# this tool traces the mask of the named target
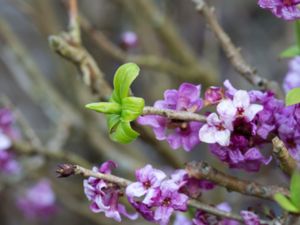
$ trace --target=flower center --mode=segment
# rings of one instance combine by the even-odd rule
[[[216,125],[217,130],[220,131],[221,131],[225,130],[225,126],[224,128],[223,123],[218,123],[220,124]]]
[[[291,148],[296,148],[297,146],[294,140],[295,139],[290,138],[288,139],[287,140],[287,145]]]
[[[283,4],[286,6],[291,6],[293,4],[293,0],[283,0]]]
[[[168,197],[164,199],[162,203],[163,206],[169,206],[171,203],[171,198]]]
[[[149,180],[145,182],[143,182],[143,186],[147,189],[149,189],[151,186],[151,184]]]
[[[244,108],[240,107],[238,107],[237,110],[237,114],[240,116],[242,116],[244,113],[245,112]]]

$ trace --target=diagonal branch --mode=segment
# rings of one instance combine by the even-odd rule
[[[204,0],[192,0],[196,5],[196,10],[203,15],[207,23],[216,37],[220,43],[225,53],[236,71],[252,84],[263,90],[272,90],[278,97],[282,97],[282,92],[277,82],[268,80],[260,76],[259,75],[256,70],[249,65],[241,54],[240,49],[235,46],[228,35],[223,29],[220,25],[215,14],[214,15],[213,9],[208,6]]]
[[[285,195],[289,195],[289,191],[283,187],[272,185],[262,185],[258,183],[245,180],[242,180],[232,176],[219,171],[206,163],[202,161],[199,162],[193,161],[186,164],[186,170],[190,176],[199,179],[203,179],[211,181],[220,186],[222,186],[229,190],[241,193],[247,195],[273,200],[274,193],[281,193]]]
[[[132,183],[132,181],[110,174],[104,174],[99,172],[95,172],[91,170],[85,168],[78,165],[66,164],[61,164],[56,171],[57,172],[59,177],[65,177],[73,175],[80,175],[84,177],[94,177],[100,179],[102,179],[108,182],[116,184],[121,187],[125,188]],[[198,201],[194,199],[190,199],[188,202],[188,205],[197,209],[199,209],[211,214],[222,217],[237,220],[243,222],[243,218],[239,215],[234,213],[224,211]],[[270,221],[265,221],[261,220],[260,222],[263,224],[274,224]]]

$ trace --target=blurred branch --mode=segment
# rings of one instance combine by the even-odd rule
[[[295,159],[289,154],[288,150],[285,146],[283,142],[277,137],[276,137],[272,139],[273,147],[273,153],[278,160],[279,162],[280,167],[282,170],[284,172],[290,176],[291,176],[294,171],[297,167],[297,163]]]
[[[98,172],[95,172],[91,170],[85,168],[78,165],[67,164],[63,164],[59,166],[59,167],[56,171],[60,177],[67,177],[73,175],[80,175],[84,177],[93,177],[104,180],[111,183],[116,184],[120,187],[125,188],[129,185],[132,184],[132,181],[110,174],[106,174]],[[188,205],[197,209],[199,209],[211,214],[218,216],[237,220],[242,222],[244,221],[242,217],[240,215],[229,212],[224,211],[206,204],[200,202],[194,199],[190,199],[188,202]],[[263,224],[272,224],[272,222],[270,221],[265,221],[261,220],[260,222]]]
[[[170,55],[175,58],[178,62],[184,66],[190,68],[185,72],[183,71],[184,80],[189,79],[200,81],[204,86],[208,86],[214,84],[218,81],[218,77],[212,68],[208,67],[205,63],[199,63],[197,57],[190,47],[177,31],[173,22],[167,17],[162,15],[162,14],[158,8],[152,0],[134,0],[134,3],[128,5],[128,2],[121,0],[117,1],[127,8],[134,7],[134,10],[130,10],[132,13],[139,14],[139,16],[133,17],[137,20],[145,19],[147,23],[151,25],[153,29],[154,29],[170,52]],[[141,14],[144,18],[139,18]]]
[[[208,6],[204,0],[191,0],[196,4],[196,8],[198,12],[202,14],[212,31],[215,35],[235,70],[240,74],[247,80],[252,84],[263,90],[271,90],[279,97],[283,96],[282,90],[277,82],[268,80],[258,75],[256,69],[252,68],[246,61],[240,53],[240,49],[235,46],[228,35],[223,29],[220,25],[217,19],[213,9]]]
[[[58,54],[74,64],[79,70],[81,74],[84,83],[91,88],[92,93],[96,95],[101,99],[108,99],[111,93],[111,88],[107,82],[105,81],[103,72],[101,71],[93,57],[89,53],[81,44],[80,29],[78,18],[77,0],[69,0],[69,28],[67,32],[62,32],[57,35],[51,35],[49,38],[49,44],[52,49]]]
[[[123,63],[128,62],[133,62],[143,67],[151,69],[165,73],[170,73],[181,79],[185,79],[190,76],[195,77],[200,73],[198,69],[192,68],[188,66],[182,66],[177,64],[166,58],[163,58],[157,55],[133,55],[129,54],[120,48],[112,42],[101,32],[95,29],[85,17],[82,14],[80,17],[80,22],[83,29],[90,34],[90,36],[100,48],[113,57],[118,60],[122,61]],[[209,74],[211,71],[204,69],[206,68],[201,68],[203,74]]]
[[[272,200],[275,193],[281,193],[285,195],[289,195],[289,191],[283,187],[272,185],[262,185],[255,182],[248,181],[246,180],[242,180],[232,176],[219,171],[206,163],[202,161],[198,162],[195,161],[187,163],[186,168],[187,173],[188,172],[189,176],[194,177],[198,179],[203,179],[211,181],[216,184],[224,187],[228,190],[238,192],[243,194],[267,199]]]
[[[29,156],[36,155],[40,155],[53,160],[68,161],[72,163],[81,163],[87,167],[91,167],[90,163],[88,162],[80,156],[76,154],[68,152],[64,150],[58,151],[54,151],[45,147],[42,146],[38,147],[32,145],[26,142],[20,141],[14,141],[13,144],[13,148],[18,154],[31,155]]]

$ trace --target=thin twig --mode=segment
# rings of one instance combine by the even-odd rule
[[[132,181],[110,174],[104,174],[99,172],[95,172],[91,170],[85,168],[78,165],[62,164],[64,165],[60,165],[56,172],[58,173],[60,177],[66,177],[65,174],[68,174],[68,176],[73,175],[81,175],[84,177],[93,177],[105,180],[105,181],[116,184],[121,187],[125,188],[132,183]],[[188,205],[197,209],[199,209],[211,214],[218,216],[237,220],[243,222],[243,218],[239,215],[234,213],[224,211],[200,202],[194,199],[190,199],[188,202]],[[261,221],[263,220],[259,221],[263,224],[271,224],[271,221]],[[69,171],[64,171],[64,168],[68,168]],[[71,172],[69,169],[72,168],[74,169]]]
[[[213,182],[218,185],[222,186],[229,190],[241,193],[247,195],[254,196],[267,199],[272,200],[275,193],[281,193],[285,195],[289,195],[289,191],[283,187],[272,185],[262,185],[258,183],[245,180],[242,180],[232,176],[219,171],[206,163],[201,161],[197,162],[193,161],[186,164],[186,169],[189,175],[198,179],[205,179]]]
[[[276,137],[272,139],[273,147],[273,152],[275,156],[279,161],[280,166],[283,171],[284,172],[290,176],[291,176],[294,171],[297,167],[297,163],[295,159],[289,154],[288,150],[285,146],[283,142],[277,137]]]
[[[143,115],[158,115],[166,117],[169,119],[173,119],[185,121],[195,121],[204,122],[206,121],[206,117],[202,115],[186,111],[179,111],[167,109],[161,109],[153,107],[146,106],[143,110]]]
[[[134,62],[140,66],[158,71],[165,73],[170,73],[172,74],[180,79],[194,78],[201,74],[207,74],[208,78],[211,71],[203,67],[196,69],[192,67],[188,66],[183,66],[176,63],[166,58],[163,58],[157,55],[142,55],[134,54],[136,55],[129,54],[116,45],[111,41],[101,32],[95,29],[85,17],[82,14],[80,17],[80,21],[82,29],[89,33],[90,36],[101,49],[116,59],[122,61],[123,63],[128,62]]]
[[[240,74],[247,80],[252,84],[262,89],[267,90],[271,90],[279,97],[283,96],[281,89],[277,82],[268,80],[258,75],[257,71],[249,65],[241,54],[239,49],[233,43],[228,35],[223,29],[219,23],[216,16],[213,11],[213,9],[208,6],[204,0],[191,0],[196,4],[196,8],[198,12],[202,14],[212,31],[215,35],[235,70]]]

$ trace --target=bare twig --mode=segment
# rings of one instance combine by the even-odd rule
[[[17,153],[27,155],[40,155],[50,159],[52,159],[64,161],[68,161],[72,163],[79,163],[88,167],[91,167],[90,163],[88,162],[80,156],[76,154],[64,151],[65,150],[57,151],[53,151],[41,146],[39,147],[34,146],[26,142],[18,141],[14,141],[13,144],[13,148]]]
[[[62,169],[65,168],[73,168],[72,172],[68,171],[67,171],[69,175],[81,175],[84,177],[93,177],[105,180],[105,181],[116,184],[121,187],[125,188],[132,183],[132,181],[110,174],[104,174],[99,172],[95,172],[91,170],[85,168],[78,165],[63,164],[62,166],[61,164],[57,170],[57,173],[62,177],[67,177],[65,176],[61,176],[63,173],[67,172]],[[193,199],[188,200],[188,205],[197,209],[199,209],[211,214],[218,216],[237,220],[242,222],[244,221],[242,217],[240,215],[229,212],[226,212],[222,210],[220,210],[212,206],[205,204]],[[272,224],[271,221],[261,221],[262,224]]]
[[[276,137],[272,139],[273,145],[273,152],[275,156],[279,161],[280,166],[283,171],[290,176],[291,176],[294,171],[297,167],[297,163],[296,161],[289,153],[283,142],[277,137]]]
[[[254,196],[267,199],[272,200],[275,193],[281,193],[285,195],[289,195],[289,191],[283,187],[272,185],[262,185],[258,183],[239,179],[232,176],[224,173],[212,167],[206,163],[201,161],[197,162],[194,161],[186,164],[186,169],[189,175],[198,179],[206,179],[226,188],[226,189],[237,192],[247,195]]]
[[[80,17],[80,22],[83,29],[90,34],[90,36],[100,48],[113,57],[118,60],[125,62],[133,62],[143,67],[151,69],[165,73],[170,73],[172,74],[180,79],[186,79],[190,77],[196,77],[200,74],[206,74],[209,78],[211,71],[203,67],[196,69],[192,67],[188,66],[183,66],[176,63],[166,58],[163,58],[157,55],[133,55],[129,54],[120,48],[112,42],[101,32],[93,28],[89,21],[82,15]]]
[[[230,38],[220,25],[213,11],[213,9],[208,6],[204,0],[191,0],[196,4],[196,8],[198,12],[202,14],[208,24],[218,40],[231,63],[235,70],[239,73],[252,84],[262,89],[267,90],[271,90],[279,97],[283,96],[281,89],[277,82],[268,80],[258,75],[257,70],[248,65],[246,61],[241,54],[239,49],[233,44]]]
[[[166,117],[170,119],[173,119],[185,121],[195,121],[204,122],[206,121],[206,117],[202,115],[186,111],[179,111],[167,109],[162,109],[146,106],[143,110],[143,115],[158,115]]]
[[[57,53],[68,60],[75,64],[78,68],[82,76],[84,83],[91,88],[93,94],[97,95],[101,99],[108,99],[111,93],[111,88],[109,84],[105,81],[103,72],[101,71],[93,57],[89,53],[81,44],[80,32],[79,21],[78,23],[77,0],[69,0],[70,4],[69,13],[70,16],[69,21],[70,26],[68,32],[63,32],[58,35],[51,35],[49,38],[49,43],[52,49]]]

